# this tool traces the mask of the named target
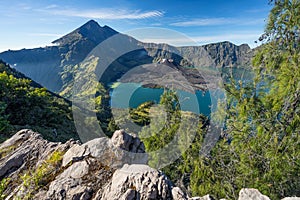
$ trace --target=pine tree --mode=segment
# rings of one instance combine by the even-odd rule
[[[9,126],[8,115],[5,114],[5,110],[7,106],[4,102],[0,102],[0,133],[4,132]]]
[[[225,105],[226,132],[231,138],[229,143],[227,138],[223,138],[212,151],[210,159],[202,158],[195,162],[194,172],[192,173],[191,184],[194,194],[201,195],[209,193],[230,199],[236,199],[241,188],[250,187],[256,188],[273,199],[279,199],[286,196],[300,196],[300,174],[300,103],[300,37],[300,0],[276,0],[271,2],[273,7],[270,13],[265,33],[260,39],[264,43],[258,50],[253,60],[255,76],[252,82],[242,80],[238,81],[232,79],[231,83],[224,85],[228,96]]]

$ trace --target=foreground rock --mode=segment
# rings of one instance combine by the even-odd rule
[[[138,199],[173,199],[173,195],[178,199],[186,199],[185,195],[177,188],[173,191],[172,183],[170,181],[166,176],[157,170],[153,169],[146,165],[123,165],[125,166],[118,170],[113,175],[111,183],[104,188],[104,192],[101,199],[125,199],[129,200]]]
[[[71,140],[65,143],[66,144],[49,142],[43,139],[41,135],[30,130],[22,130],[14,135],[14,136],[0,145],[0,178],[9,177],[12,183],[16,183],[20,179],[20,175],[24,172],[30,169],[35,168],[45,161],[49,155],[56,151],[64,152],[70,148],[78,143]],[[13,187],[9,187],[7,193],[10,193]]]
[[[3,193],[8,199],[109,199],[188,199],[178,187],[174,189],[170,180],[161,172],[147,166],[147,157],[143,143],[137,138],[128,134],[123,131],[116,131],[111,139],[105,138],[98,138],[83,144],[71,140],[64,144],[49,142],[43,139],[41,135],[30,130],[22,130],[15,135],[0,146],[1,151],[0,170],[1,179],[6,178],[8,186]]]
[[[171,200],[211,200],[214,198],[209,195],[202,197],[196,197],[190,198],[179,188],[174,186],[170,180],[162,172],[149,167],[147,164],[147,156],[143,143],[137,138],[128,134],[123,131],[116,131],[111,139],[105,138],[101,138],[95,139],[84,144],[71,140],[64,144],[49,142],[43,139],[41,135],[30,130],[22,130],[5,142],[0,145],[0,179],[2,182],[0,189],[0,199],[34,199],[49,200],[56,199],[61,200],[65,199],[80,200],[147,200],[145,199],[158,200],[162,199]],[[252,189],[241,189],[239,200],[270,200],[267,196],[262,195],[258,190]],[[296,200],[299,198],[287,198],[286,199]]]
[[[270,200],[270,198],[266,196],[261,194],[257,189],[242,189],[239,193],[239,200]]]

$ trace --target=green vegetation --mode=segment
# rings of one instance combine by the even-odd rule
[[[219,141],[211,153],[211,158],[199,157],[195,161],[191,176],[190,184],[193,195],[204,195],[208,193],[217,195],[217,198],[236,199],[241,188],[250,187],[256,188],[273,199],[279,199],[286,196],[300,196],[299,186],[300,182],[299,174],[300,168],[300,103],[300,72],[299,67],[300,59],[299,33],[300,17],[300,1],[296,0],[273,1],[274,6],[270,14],[265,35],[261,38],[267,42],[261,47],[253,60],[255,76],[252,83],[232,79],[225,87],[227,94],[227,100],[223,103],[227,109],[220,112],[225,113],[226,124],[225,137]]]
[[[48,92],[45,88],[41,88],[35,83],[25,78],[22,74],[18,73],[2,62],[0,62],[0,142],[1,142],[10,136],[10,133],[15,133],[16,130],[23,128],[30,128],[43,134],[46,139],[57,141],[65,141],[71,138],[77,138],[75,128],[72,119],[70,107],[70,104],[63,99],[55,96]]]
[[[203,116],[198,116],[195,114],[188,112],[180,111],[180,105],[175,91],[166,90],[161,97],[160,103],[157,107],[152,107],[150,118],[151,122],[150,126],[143,127],[139,135],[144,143],[147,151],[149,153],[151,160],[149,164],[154,167],[158,166],[162,162],[166,163],[170,159],[170,155],[180,153],[181,155],[179,160],[162,169],[173,181],[177,182],[190,172],[192,168],[194,158],[197,158],[202,144],[207,123],[206,122],[207,119]],[[132,113],[136,114],[134,119],[138,122],[148,122],[149,118],[149,108],[153,103],[150,102],[143,104],[136,109],[132,109]],[[154,151],[156,151],[164,148],[167,148],[159,155]],[[174,146],[167,147],[170,143],[175,141]],[[146,124],[141,123],[142,126]],[[141,113],[138,115],[135,113]]]
[[[118,87],[121,83],[119,82],[115,82],[109,87],[113,89],[114,89]]]
[[[112,117],[110,105],[110,98],[108,90],[100,83],[99,82],[97,89],[96,88],[95,101],[95,108],[97,119],[99,120],[100,124],[101,127],[108,136],[112,136],[112,135],[115,130],[115,129],[111,127],[111,118]]]
[[[134,109],[131,108],[129,112],[130,112],[130,116],[133,122],[134,122],[139,125],[143,126],[151,124],[150,123],[150,110],[152,105],[153,107],[154,103],[155,102],[149,101],[151,102],[146,102],[140,105],[138,108]]]
[[[9,126],[8,115],[5,114],[5,110],[7,106],[8,105],[3,102],[0,102],[0,132],[3,132],[9,129]]]
[[[17,148],[17,145],[13,145],[5,148],[0,149],[0,159],[4,157],[9,154]]]
[[[208,128],[212,128],[204,117],[200,118],[195,138],[191,139],[188,134],[191,130],[188,126],[180,135],[182,140],[186,139],[191,141],[189,148],[176,162],[164,168],[163,171],[176,183],[194,196],[202,196],[208,194],[214,195],[218,198],[237,199],[239,191],[243,188],[256,188],[273,199],[280,199],[287,196],[300,196],[300,191],[299,187],[300,183],[300,103],[300,37],[299,33],[300,25],[300,0],[278,0],[272,2],[273,8],[270,14],[265,34],[260,39],[266,42],[257,52],[253,60],[253,81],[236,80],[244,74],[231,74],[234,76],[228,78],[225,87],[227,99],[219,103],[221,109],[212,116],[226,124],[222,136],[208,156],[199,154]],[[162,118],[161,113],[151,121],[150,127],[144,127],[140,135],[152,160],[151,165],[164,160],[163,155],[156,158],[150,153],[166,146],[174,137],[176,132],[180,131],[180,123],[185,119],[176,102],[176,95],[170,91],[165,92],[160,103],[167,115]],[[149,124],[149,107],[143,105],[139,108],[131,111],[134,120],[140,124]]]
[[[2,179],[0,183],[0,200],[4,200],[6,196],[5,194],[4,196],[4,192],[8,186],[10,181],[8,180],[10,179]]]
[[[85,93],[79,94],[78,98],[88,94],[95,94],[90,103],[95,100],[95,112],[102,128],[107,135],[111,135],[114,130],[118,129],[117,125],[126,124],[131,120],[142,127],[139,135],[144,143],[151,160],[150,165],[155,167],[164,162],[168,162],[169,156],[175,153],[180,152],[179,159],[162,170],[178,185],[194,196],[202,196],[208,194],[214,195],[218,198],[237,199],[239,191],[243,188],[256,188],[273,199],[280,199],[287,196],[300,196],[300,93],[300,32],[300,0],[276,0],[271,2],[273,6],[269,18],[265,33],[260,39],[265,43],[258,49],[253,61],[253,73],[249,77],[254,78],[251,82],[236,78],[245,76],[243,68],[237,73],[225,79],[226,100],[219,102],[220,109],[212,117],[219,120],[221,124],[225,124],[223,133],[209,155],[202,155],[200,151],[210,129],[214,129],[207,118],[190,113],[180,111],[180,104],[175,92],[167,89],[162,96],[158,106],[154,106],[153,102],[145,102],[135,109],[129,109],[129,113],[123,110],[118,111],[119,117],[112,120],[112,114],[109,105],[109,94],[106,87],[100,83],[96,89],[93,84],[82,81],[86,88]],[[3,134],[12,128],[27,125],[49,130],[56,128],[60,131],[65,127],[70,127],[65,131],[73,129],[69,107],[62,99],[54,98],[44,89],[33,87],[28,79],[17,77],[13,71],[5,70],[0,75],[0,127],[1,139],[6,138]],[[28,189],[30,196],[34,190],[46,185],[58,171],[63,153],[55,151],[48,160],[36,169],[22,175],[23,186]],[[4,180],[0,185],[0,196],[8,181]],[[155,151],[160,150],[166,147],[165,155],[156,155]],[[171,149],[167,147],[175,138],[177,145]],[[84,124],[94,123],[93,118],[85,118]],[[13,149],[5,149],[0,154],[5,155]],[[90,71],[96,66],[96,60],[93,60]],[[0,69],[5,68],[6,64],[0,63]],[[71,88],[67,88],[66,94],[70,94]],[[90,78],[89,74],[78,77]]]
[[[39,166],[36,169],[30,170],[25,173],[20,177],[22,181],[22,186],[21,190],[23,190],[25,195],[21,197],[24,199],[31,199],[32,197],[38,189],[45,186],[52,181],[53,181],[56,176],[60,171],[60,168],[64,153],[64,152],[58,150],[54,152],[53,152],[48,159],[47,159]]]
[[[176,131],[179,127],[180,115],[179,107],[179,103],[175,92],[168,90],[166,90],[161,97],[160,104],[161,108],[157,110],[157,114],[154,120],[153,125],[149,127],[145,127],[140,134],[142,138],[147,138],[143,140],[147,150],[151,152],[162,148],[172,140]],[[149,112],[147,107],[150,106],[146,104],[145,107],[141,106],[132,113],[145,113]],[[144,116],[140,114],[142,120],[137,120],[135,121],[147,122],[149,118]],[[166,112],[166,116],[162,116],[162,112],[158,111],[162,109]]]

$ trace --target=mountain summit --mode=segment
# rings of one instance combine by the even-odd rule
[[[24,49],[16,51],[8,51],[0,53],[0,58],[16,68],[16,69],[53,92],[59,92],[62,88],[66,84],[72,79],[72,73],[70,73],[75,65],[83,61],[90,52],[100,43],[110,37],[118,33],[118,32],[107,26],[101,27],[95,20],[90,20],[85,24],[66,35],[52,42],[56,45],[42,48],[28,49]]]
[[[54,92],[63,92],[65,87],[67,89],[74,78],[74,74],[76,70],[75,66],[82,62],[100,43],[114,35],[119,33],[108,26],[100,26],[95,20],[91,20],[66,35],[54,41],[55,46],[31,49],[24,49],[17,51],[8,51],[0,53],[0,58],[24,74],[45,87]],[[165,59],[170,59],[174,60],[174,66],[182,66],[179,70],[186,75],[188,80],[193,79],[192,84],[203,84],[195,73],[187,70],[186,66],[190,66],[218,68],[242,66],[249,66],[254,51],[246,45],[237,46],[228,42],[218,43],[209,45],[201,46],[176,47],[165,44],[142,43],[127,35],[122,35],[119,40],[118,44],[123,47],[134,46],[139,50],[123,56],[112,64],[105,75],[105,80],[100,80],[104,84],[115,81],[129,70],[142,64],[148,64]],[[94,55],[97,57],[106,57],[103,55]],[[178,54],[170,52],[178,52]]]
[[[56,44],[60,47],[62,55],[64,56],[62,61],[62,65],[75,65],[79,63],[84,60],[87,55],[100,43],[112,36],[118,33],[118,32],[107,26],[101,27],[95,20],[90,20],[85,24],[66,35],[57,40],[53,41],[52,43]]]
[[[95,43],[99,43],[111,36],[118,33],[118,32],[107,26],[105,26],[101,27],[96,21],[92,20],[91,20],[86,23],[80,27],[68,34],[52,42],[52,43],[57,44],[61,46],[68,45],[80,40],[84,39],[85,40],[89,40]]]

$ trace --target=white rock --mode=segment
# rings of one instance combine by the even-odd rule
[[[270,198],[262,194],[256,189],[245,188],[243,189],[239,192],[239,196],[238,200],[270,200]]]

